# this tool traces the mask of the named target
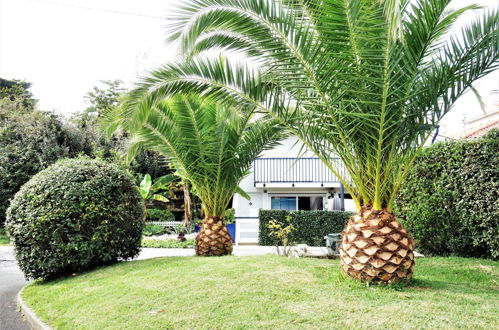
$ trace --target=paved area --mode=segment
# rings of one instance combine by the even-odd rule
[[[22,318],[21,314],[17,310],[16,296],[22,287],[27,284],[21,271],[17,266],[12,253],[12,246],[0,246],[0,330],[28,330],[30,328]]]
[[[135,260],[140,260],[153,258],[160,257],[167,257],[176,256],[180,257],[187,256],[194,256],[195,252],[194,249],[178,249],[156,248],[143,248],[141,253]],[[238,256],[252,256],[270,254],[277,254],[276,247],[272,246],[241,245],[235,245],[233,249],[233,255]],[[326,255],[327,251],[326,247],[307,247],[307,251],[305,254],[308,256],[321,256]]]

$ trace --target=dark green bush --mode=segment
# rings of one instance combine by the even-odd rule
[[[434,255],[454,255],[499,258],[499,140],[490,134],[491,138],[462,142],[442,143],[426,148],[418,158],[401,188],[401,192],[396,204],[396,211],[400,216],[402,222],[415,238],[418,252]]]
[[[90,269],[97,266],[135,257],[140,251],[141,234],[144,225],[142,220],[143,206],[139,192],[130,175],[125,171],[114,165],[100,161],[85,159],[61,160],[37,174],[26,183],[14,197],[7,212],[6,228],[12,237],[15,249],[15,255],[19,265],[27,278],[47,278]]]
[[[275,210],[265,210],[261,209],[259,216],[259,245],[274,245],[274,239],[269,236],[270,231],[267,227],[268,222],[273,219],[285,226],[292,224],[296,230],[290,234],[291,241],[296,244],[306,244],[312,246],[325,246],[324,235],[331,233],[336,233],[341,232],[352,212],[334,211],[297,211]],[[287,215],[290,216],[288,221]]]
[[[1,226],[5,219],[5,213],[9,205],[9,201],[24,183],[41,170],[52,164],[60,158],[75,156],[82,148],[78,141],[63,125],[55,115],[39,111],[32,111],[28,113],[5,110],[0,103],[0,222]]]
[[[163,226],[156,224],[151,223],[147,223],[144,228],[142,232],[143,235],[146,236],[150,236],[161,235],[167,232],[167,229]]]
[[[147,221],[150,222],[166,222],[175,221],[175,217],[171,211],[166,209],[157,209],[153,208],[149,209],[148,207],[147,212]]]

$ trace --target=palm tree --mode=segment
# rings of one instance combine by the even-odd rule
[[[411,278],[414,264],[413,242],[406,230],[398,222],[392,210],[397,193],[415,158],[440,120],[462,94],[469,90],[475,91],[472,83],[497,68],[499,43],[499,16],[497,11],[486,11],[454,34],[451,29],[462,14],[479,8],[473,5],[451,10],[449,0],[187,0],[173,15],[169,31],[171,40],[178,40],[186,57],[184,61],[167,65],[153,72],[141,85],[140,93],[157,99],[178,91],[203,93],[219,100],[254,107],[279,121],[298,137],[337,175],[353,197],[358,211],[349,221],[343,233],[341,252],[342,269],[348,275],[365,280],[392,282]],[[339,156],[350,175],[342,177],[333,155]],[[222,54],[214,59],[206,50],[221,50]],[[238,60],[241,54],[252,60],[251,65]]]
[[[200,199],[205,217],[196,241],[196,254],[201,255],[223,255],[232,253],[232,240],[224,222],[228,205],[235,191],[247,197],[246,193],[239,188],[240,181],[248,174],[254,159],[265,149],[274,147],[284,136],[283,130],[275,121],[264,117],[254,121],[251,109],[218,104],[210,100],[197,97],[176,95],[166,99],[143,102],[138,105],[132,92],[125,106],[108,114],[104,124],[109,134],[120,128],[130,133],[131,138],[128,155],[131,159],[139,150],[145,149],[155,151],[165,156],[173,165],[180,177],[191,185]]]

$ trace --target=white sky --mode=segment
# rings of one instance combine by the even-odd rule
[[[65,114],[85,109],[83,96],[100,80],[121,79],[130,87],[139,75],[177,56],[176,47],[166,43],[164,29],[166,21],[157,17],[167,17],[171,5],[176,5],[182,0],[0,0],[0,77],[8,79],[22,79],[33,83],[32,91],[39,102],[39,107],[44,110],[50,110]],[[462,97],[453,109],[442,122],[442,134],[450,134],[461,127],[463,119],[475,117],[483,113],[472,94]],[[487,111],[493,111],[495,101],[490,95],[490,90],[499,89],[499,73],[495,72],[476,85],[487,105]],[[498,0],[455,0],[455,5],[460,6],[472,3],[479,3],[486,6],[498,6]],[[462,21],[466,22],[473,18],[474,14],[469,14]],[[80,7],[97,8],[105,11],[84,9]],[[122,12],[145,16],[127,15]]]

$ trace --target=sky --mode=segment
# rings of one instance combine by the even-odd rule
[[[178,57],[177,46],[166,43],[165,34],[166,17],[173,7],[179,4],[180,0],[0,0],[0,77],[8,79],[20,79],[33,83],[31,90],[37,99],[40,109],[67,115],[73,112],[82,110],[87,106],[83,96],[102,80],[121,79],[129,88],[143,74],[165,62],[173,60]],[[457,102],[454,108],[442,121],[442,134],[451,135],[460,129],[464,120],[478,116],[483,113],[473,94],[469,92]],[[477,82],[476,86],[483,98],[488,112],[496,110],[497,96],[490,95],[492,90],[499,90],[499,71]],[[461,6],[476,2],[486,6],[499,6],[499,2],[495,0],[455,0],[453,6]],[[474,18],[474,12],[465,16],[459,24],[465,24]]]

